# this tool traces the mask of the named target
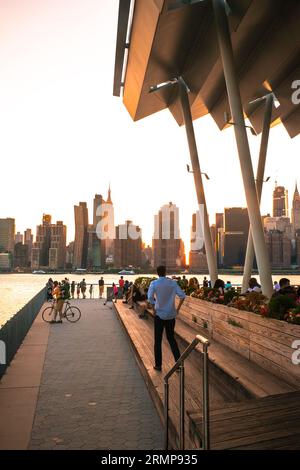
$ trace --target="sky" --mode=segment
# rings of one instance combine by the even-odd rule
[[[137,122],[133,122],[120,98],[112,97],[116,32],[117,28],[118,0],[0,0],[0,202],[0,218],[11,217],[16,218],[16,229],[22,232],[28,227],[34,229],[41,221],[43,213],[51,213],[54,221],[62,219],[68,228],[68,241],[74,238],[74,205],[81,201],[89,203],[91,221],[93,196],[97,193],[106,197],[110,182],[115,210],[116,224],[129,220],[142,227],[144,241],[151,243],[154,226],[154,216],[161,206],[171,201],[179,207],[181,235],[188,246],[192,213],[198,208],[192,175],[187,172],[186,165],[190,161],[184,126],[180,129],[168,109]],[[220,132],[211,117],[207,116],[194,122],[201,169],[211,177],[204,182],[211,224],[216,212],[223,212],[224,207],[246,206],[237,152],[232,128]],[[263,214],[272,212],[272,192],[276,181],[288,189],[290,206],[296,178],[300,178],[300,136],[291,140],[282,125],[271,129],[269,147],[265,175],[272,177],[264,186],[261,206]],[[254,168],[256,168],[260,139],[249,134]]]

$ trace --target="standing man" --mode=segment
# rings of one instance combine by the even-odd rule
[[[98,282],[99,288],[99,298],[102,299],[104,290],[104,280],[102,276],[101,278]]]
[[[85,293],[86,291],[86,284],[85,279],[83,279],[80,284],[81,294],[82,292],[83,298],[84,300],[86,297]]]
[[[62,323],[62,318],[63,314],[62,313],[64,302],[62,290],[60,284],[56,281],[54,281],[52,294],[55,300],[56,300],[54,314],[54,319],[49,323]],[[57,321],[56,322],[57,314],[59,314],[59,320]]]
[[[124,294],[124,286],[125,282],[123,276],[121,276],[119,280],[119,286],[121,290],[122,294],[123,296]]]
[[[154,307],[155,315],[154,334],[155,338],[154,347],[155,362],[154,369],[160,371],[162,370],[162,340],[164,328],[166,329],[166,335],[174,357],[175,362],[180,358],[180,352],[174,336],[175,319],[185,298],[185,294],[178,285],[176,281],[166,278],[166,266],[158,266],[157,272],[159,279],[151,282],[148,293],[148,300]],[[176,295],[181,299],[177,308],[175,306],[175,301]]]

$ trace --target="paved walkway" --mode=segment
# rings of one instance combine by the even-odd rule
[[[82,309],[82,318],[77,324],[66,323],[49,326],[50,332],[29,449],[162,449],[162,427],[122,327],[110,305],[105,306],[97,300],[73,301]]]

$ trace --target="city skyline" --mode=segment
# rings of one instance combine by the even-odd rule
[[[275,181],[275,185],[272,191],[272,202],[269,204],[270,208],[266,213],[262,213],[262,217],[267,217],[268,223],[271,224],[268,230],[275,228],[276,224],[273,223],[273,218],[289,218],[291,224],[295,225],[297,230],[300,226],[300,198],[298,190],[298,183],[295,181],[294,191],[290,195],[284,186]],[[120,208],[119,203],[115,204],[114,198],[112,195],[111,183],[108,187],[108,197],[106,202],[102,194],[95,194],[94,198],[90,198],[90,203],[87,201],[80,201],[77,205],[73,205],[74,212],[73,217],[73,223],[74,227],[71,233],[74,233],[74,237],[66,237],[67,245],[75,241],[75,231],[76,217],[78,217],[78,210],[83,207],[86,215],[82,216],[85,220],[85,224],[96,231],[96,226],[100,219],[99,214],[97,214],[98,203],[110,203],[113,207],[113,214]],[[182,217],[179,215],[180,207],[175,203],[170,203],[161,204],[160,209],[157,209],[155,213],[150,216],[152,223],[151,238],[148,242],[143,235],[142,240],[145,245],[152,245],[153,239],[157,238],[158,229],[157,226],[157,212],[174,204],[177,222],[178,227],[176,231],[178,237],[184,241],[185,249],[185,254],[190,251],[191,232],[190,231],[194,221],[190,222],[188,241],[187,244],[181,235],[182,229],[180,221]],[[15,243],[22,241],[27,230],[33,232],[34,241],[36,241],[36,235],[40,225],[40,220],[36,227],[29,227],[28,223],[25,230],[20,230],[15,216],[9,216],[5,217],[0,217],[0,219],[6,219],[9,221],[14,221],[15,231]],[[224,217],[225,211],[229,209],[246,209],[246,207],[238,206],[227,207],[223,206],[222,212],[218,212],[211,216],[210,214],[210,227],[218,223],[218,217]],[[138,223],[143,233],[145,229],[137,220],[133,220],[125,216],[122,221],[115,221],[114,214],[112,221],[114,227],[120,226],[129,221]],[[49,217],[55,219],[57,223],[61,223],[58,218],[44,211],[42,217]],[[190,221],[194,218],[194,211],[187,215]],[[64,221],[62,221],[67,229],[67,235],[71,230]],[[278,199],[278,189],[280,194]],[[278,201],[279,198],[282,202]]]
[[[4,178],[0,187],[0,196],[3,202],[0,212],[0,217],[8,217],[11,213],[17,219],[17,230],[22,232],[28,227],[36,228],[43,212],[52,214],[56,220],[63,220],[68,227],[68,241],[74,240],[73,207],[74,201],[88,201],[88,207],[91,212],[91,196],[112,183],[115,201],[126,202],[126,208],[116,207],[115,216],[117,225],[128,219],[141,224],[146,244],[152,240],[152,216],[162,204],[172,199],[181,210],[181,232],[185,244],[189,243],[190,215],[198,209],[192,176],[186,171],[189,155],[184,128],[179,129],[168,110],[134,124],[120,101],[112,96],[112,86],[118,5],[118,1],[100,2],[89,0],[83,3],[78,0],[45,1],[29,0],[24,4],[13,0],[0,5],[0,28],[2,35],[0,46],[0,63],[2,71],[0,93],[0,119],[2,131],[0,150],[3,160],[3,174],[14,178]],[[210,177],[210,181],[204,181],[208,210],[211,215],[223,211],[224,207],[246,207],[244,192],[232,127],[220,132],[209,115],[194,122],[196,138],[198,142],[201,167]],[[265,175],[271,177],[271,182],[264,184],[261,207],[262,214],[268,212],[274,184],[276,179],[292,193],[294,188],[294,175],[300,174],[299,146],[300,136],[291,140],[282,125],[271,128]],[[249,134],[254,169],[256,167],[261,138]],[[15,197],[17,191],[23,198]]]

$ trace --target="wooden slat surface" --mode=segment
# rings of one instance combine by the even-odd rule
[[[300,411],[299,407],[300,395],[300,391],[280,395],[272,396],[257,400],[253,400],[243,404],[231,404],[227,407],[211,410],[210,422],[211,449],[237,449],[241,448],[252,449],[277,449],[281,448],[290,449],[300,449],[300,439],[295,439],[295,435],[300,436]],[[203,421],[201,413],[189,413],[192,428],[197,430],[200,436],[202,435],[202,427]]]

